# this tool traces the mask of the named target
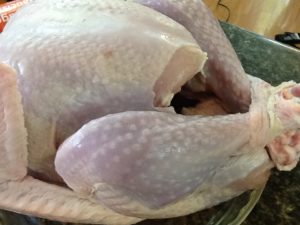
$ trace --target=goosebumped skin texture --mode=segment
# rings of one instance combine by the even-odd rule
[[[241,149],[248,141],[250,136],[248,127],[249,121],[249,116],[244,114],[221,117],[202,118],[197,116],[193,117],[180,116],[175,114],[156,112],[125,112],[103,117],[87,124],[61,146],[56,157],[56,168],[69,186],[80,192],[90,193],[93,185],[97,183],[106,183],[114,185],[138,199],[153,208],[158,208],[176,200],[194,190],[198,187],[207,183],[207,177],[211,176],[225,160],[228,155],[235,154],[237,149]]]
[[[29,168],[41,177],[50,181],[59,180],[54,172],[53,163],[57,147],[69,136],[90,120],[98,118],[108,114],[132,110],[154,110],[153,104],[158,107],[168,106],[174,93],[179,91],[181,86],[188,80],[200,71],[206,59],[206,54],[202,52],[190,33],[185,28],[163,15],[155,11],[137,4],[118,1],[65,1],[61,0],[54,3],[45,1],[36,1],[20,10],[6,28],[0,37],[0,43],[6,43],[0,47],[0,59],[16,70],[19,88],[22,95],[26,127],[28,131]],[[28,17],[26,23],[22,18]]]
[[[160,112],[124,112],[106,116],[87,124],[63,143],[58,152],[55,163],[58,172],[72,189],[122,214],[146,218],[164,218],[185,215],[217,204],[240,194],[245,191],[263,186],[268,178],[271,168],[281,163],[280,160],[271,161],[265,147],[281,134],[289,130],[299,128],[299,97],[296,93],[300,92],[300,87],[293,82],[288,82],[275,87],[257,78],[250,77],[252,86],[252,102],[249,113],[209,117],[194,116],[190,117]],[[294,142],[287,143],[288,137],[298,143],[299,138],[297,132],[290,132],[282,141],[295,147],[273,150],[273,154],[278,157],[282,154],[288,154],[289,160],[284,162],[287,169],[292,169],[299,160],[299,149]],[[285,91],[290,89],[291,97],[285,98]]]
[[[90,122],[64,143],[59,150],[56,159],[56,169],[72,189],[79,193],[90,197],[123,214],[149,218],[162,218],[188,214],[213,205],[235,196],[248,189],[250,181],[242,188],[229,188],[228,186],[248,176],[251,172],[265,164],[269,169],[272,165],[265,150],[251,148],[248,144],[250,137],[249,131],[250,117],[246,114],[206,118],[180,116],[166,113],[154,112],[126,112],[106,117]],[[185,134],[189,134],[187,138]]]
[[[208,60],[205,65],[203,72],[204,79],[207,87],[212,89],[215,94],[222,100],[227,109],[232,112],[247,112],[251,101],[250,83],[234,50],[218,22],[213,15],[201,0],[184,0],[180,1],[176,0],[131,0],[158,11],[168,16],[186,27],[191,33],[203,50],[208,53]]]
[[[175,114],[159,112],[125,112],[106,116],[90,122],[62,144],[56,157],[56,169],[70,187],[77,192],[93,199],[122,214],[147,218],[163,218],[184,215],[212,206],[240,194],[245,191],[264,184],[268,178],[269,170],[274,166],[264,148],[274,137],[268,121],[268,111],[264,106],[269,101],[272,86],[258,79],[253,81],[253,102],[249,113],[209,117],[193,116],[188,117]]]
[[[131,224],[142,220],[115,213],[98,203],[94,204],[68,189],[57,186],[48,186],[45,182],[25,176],[28,168],[28,174],[51,183],[63,182],[54,170],[54,159],[58,146],[70,135],[87,122],[107,114],[131,110],[154,110],[154,106],[167,106],[172,96],[188,80],[200,71],[206,59],[206,55],[200,48],[192,36],[182,25],[155,11],[137,4],[120,1],[81,1],[61,0],[53,2],[38,0],[29,4],[17,12],[0,36],[0,48],[0,60],[15,70],[12,86],[7,85],[8,92],[17,86],[22,98],[24,118],[18,104],[6,108],[6,103],[14,103],[14,97],[5,101],[4,110],[15,108],[28,132],[28,166],[26,160],[27,150],[10,146],[10,151],[1,150],[2,159],[11,159],[9,167],[4,167],[7,160],[1,160],[1,188],[0,199],[4,199],[1,203],[0,207],[42,217],[72,222],[82,222],[112,224]],[[21,173],[12,168],[9,177],[7,169],[19,164]],[[17,122],[13,119],[10,125],[16,126]],[[1,82],[5,83],[6,79],[4,74]],[[7,68],[0,66],[1,73]],[[10,135],[7,140],[11,141],[14,136]],[[60,204],[59,198],[67,204]],[[8,181],[12,179],[19,179],[15,182]],[[8,177],[3,180],[3,173]],[[71,210],[76,203],[76,210]],[[41,195],[36,195],[37,189]],[[25,143],[26,137],[22,136]],[[85,215],[85,210],[90,213]],[[67,213],[70,209],[73,213]],[[14,206],[17,200],[18,205]]]
[[[273,164],[263,147],[287,129],[296,129],[299,125],[297,96],[292,90],[292,101],[279,101],[271,86],[260,81],[252,83],[254,91],[253,102],[249,113],[210,118],[186,117],[164,112],[153,112],[153,101],[156,106],[167,106],[173,93],[196,73],[200,71],[206,57],[187,30],[165,16],[141,6],[120,1],[79,1],[63,0],[52,2],[39,0],[26,7],[17,14],[0,37],[0,43],[5,42],[9,44],[0,46],[0,59],[15,68],[17,79],[13,78],[10,84],[16,89],[16,79],[23,99],[26,127],[29,133],[29,173],[41,178],[46,175],[50,182],[57,181],[53,167],[53,160],[57,146],[82,125],[96,118],[105,116],[94,122],[104,122],[114,126],[108,132],[119,134],[119,129],[132,129],[137,141],[145,142],[144,133],[139,131],[151,130],[146,141],[153,143],[144,150],[131,140],[127,142],[121,133],[115,142],[97,139],[101,136],[93,135],[103,128],[89,123],[77,133],[62,145],[57,156],[56,163],[58,170],[64,177],[67,183],[78,192],[15,173],[11,178],[0,180],[0,208],[21,212],[64,221],[112,224],[131,224],[141,220],[126,215],[136,216],[142,218],[161,218],[185,215],[219,203],[264,183]],[[144,125],[140,123],[137,128],[129,126],[124,127],[113,120],[129,121],[136,115],[149,118],[172,137],[187,135],[195,138],[185,146],[183,141],[175,141],[178,148],[165,144],[168,140],[149,122]],[[88,163],[82,164],[81,157],[74,157],[73,147],[85,143],[85,132],[104,146],[90,146],[96,150],[86,155]],[[157,173],[152,172],[151,166],[138,171],[128,170],[127,165],[137,165],[138,159],[146,164],[153,163],[161,170],[162,176],[170,180],[157,178]],[[187,187],[180,193],[175,185],[166,184],[173,191],[172,196],[163,196],[160,192],[167,193],[159,185],[172,181],[173,176],[180,185]],[[117,158],[115,153],[125,149],[127,143],[131,156],[136,156],[138,151],[151,156],[147,157]],[[219,134],[228,126],[238,134],[233,139]],[[98,156],[106,143],[113,157],[106,159]],[[185,156],[181,165],[175,154],[171,154],[173,149],[182,149]],[[114,171],[101,168],[106,162],[123,164],[125,167],[116,166]],[[10,146],[12,151],[2,151],[0,155],[7,159],[12,155],[18,153],[18,149]],[[198,140],[188,126],[193,122],[198,125],[195,131],[205,138]],[[125,183],[128,179],[122,177],[126,170],[138,186]],[[190,165],[191,161],[197,166],[204,165],[200,171],[193,171]],[[186,171],[188,176],[198,175],[190,181],[180,177]],[[148,179],[154,181],[149,187],[144,184],[144,172]],[[220,136],[217,142],[210,141],[211,135]],[[85,155],[82,148],[76,153],[80,156]],[[163,164],[158,163],[162,154],[165,160]],[[138,28],[142,29],[140,33],[129,32]],[[174,166],[169,170],[164,168],[164,164]],[[267,119],[272,116],[276,118],[275,123]],[[142,112],[127,112],[131,110],[142,110]],[[102,42],[94,44],[98,37]],[[286,107],[274,108],[274,104]],[[123,120],[123,116],[128,114],[131,116]],[[216,154],[222,154],[223,162]],[[23,17],[31,18],[24,23]],[[18,96],[12,91],[7,91],[14,96]],[[132,194],[133,187],[139,190]],[[26,171],[25,164],[20,171]],[[11,109],[4,104],[3,109]],[[292,117],[284,117],[291,112]],[[114,113],[109,118],[106,113]],[[76,175],[84,178],[76,180]],[[156,202],[155,196],[162,198]],[[227,147],[223,141],[230,142]],[[110,181],[102,180],[107,176]],[[18,30],[22,35],[15,35]],[[268,98],[274,100],[269,104]],[[173,167],[177,173],[172,173]],[[12,181],[16,176],[18,181]],[[93,154],[100,163],[93,158]]]
[[[128,225],[135,224],[143,219],[134,218],[119,214],[105,207],[98,203],[94,203],[85,198],[81,197],[76,193],[68,189],[47,183],[41,181],[28,176],[27,176],[20,180],[15,181],[11,180],[0,182],[0,209],[9,210],[23,214],[26,214],[49,219],[64,222],[96,224],[121,225]]]
[[[46,183],[26,175],[28,167],[27,160],[26,134],[20,94],[17,88],[16,77],[16,73],[6,65],[0,63],[0,81],[1,93],[0,97],[1,125],[1,142],[2,146],[0,149],[0,208],[16,212],[69,222],[75,222],[115,224],[122,224],[126,225],[138,222],[141,219],[124,216],[116,213],[104,207],[99,204],[95,204],[90,201],[79,196],[70,190],[62,187]]]

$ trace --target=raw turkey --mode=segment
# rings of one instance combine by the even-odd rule
[[[236,55],[217,22],[200,0],[175,1],[69,0],[35,0],[19,10],[7,25],[0,37],[0,118],[1,139],[0,158],[0,208],[18,212],[61,221],[100,224],[134,224],[144,219],[175,217],[192,213],[230,199],[248,190],[258,188],[266,182],[271,168],[275,166],[282,170],[292,170],[299,160],[299,108],[300,86],[291,81],[274,87],[259,79],[246,75]],[[194,108],[182,106],[181,115],[173,104],[177,94],[188,100],[192,99],[198,102]]]

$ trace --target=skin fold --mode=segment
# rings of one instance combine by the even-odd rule
[[[298,135],[299,121],[299,86],[293,82],[286,82],[276,88],[256,78],[246,76],[232,48],[218,24],[201,1],[145,1],[97,0],[93,1],[67,0],[48,1],[36,0],[19,10],[8,23],[0,38],[0,208],[21,213],[62,221],[98,224],[133,224],[148,218],[167,218],[189,214],[225,201],[266,182],[270,169],[275,166],[290,171],[299,161]],[[201,115],[177,115],[170,104],[173,97],[183,86],[190,87],[190,92],[198,95],[199,79],[207,92],[213,92],[217,100],[212,105],[199,101],[195,110],[201,114],[204,108],[212,108]]]
[[[196,84],[198,79],[205,84],[200,85],[201,88],[204,85],[207,89],[211,89],[222,101],[227,110],[231,112],[245,112],[249,110],[251,92],[250,89],[250,83],[235,52],[218,22],[202,1],[196,0],[185,0],[181,1],[173,0],[134,0],[134,2],[144,5],[166,15],[186,27],[192,34],[202,49],[208,53],[208,59],[201,74],[202,78],[193,80]]]

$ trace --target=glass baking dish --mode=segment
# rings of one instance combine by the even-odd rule
[[[264,188],[245,193],[231,200],[209,209],[198,212],[187,216],[169,219],[159,220],[146,220],[137,224],[138,225],[240,225],[250,213],[258,201],[262,193]],[[0,211],[0,225],[74,225],[76,224],[63,223],[41,219],[10,212],[4,211]]]

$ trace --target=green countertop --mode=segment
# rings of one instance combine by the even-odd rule
[[[264,79],[274,85],[278,84],[283,81],[294,80],[300,83],[300,51],[290,47],[285,46],[234,26],[222,23],[222,27],[233,45],[247,73]],[[259,202],[243,224],[244,225],[298,225],[300,217],[300,164],[299,166],[291,172],[279,172],[274,169],[267,185]],[[218,207],[186,217],[182,217],[178,219],[151,221],[144,222],[140,225],[172,225],[206,225],[211,215],[218,211]],[[21,216],[11,213],[0,212],[0,225],[12,225],[16,224],[21,225],[62,225],[61,223],[39,220],[33,218]],[[209,225],[213,225],[211,222]]]

